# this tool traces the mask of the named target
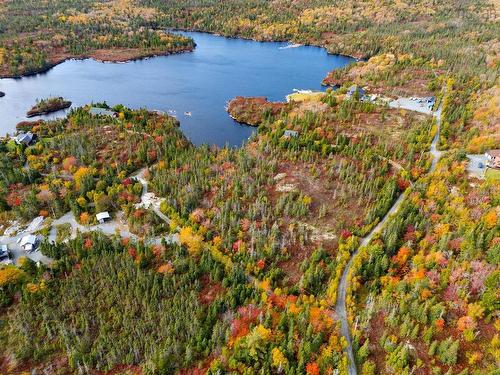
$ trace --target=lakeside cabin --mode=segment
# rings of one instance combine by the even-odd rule
[[[24,251],[29,252],[35,251],[39,243],[39,238],[35,235],[32,234],[24,236],[21,240],[20,245],[23,249]]]
[[[346,93],[346,98],[349,99],[353,98],[357,93],[358,98],[361,99],[365,96],[366,91],[363,88],[356,85],[352,85],[348,90]]]
[[[105,116],[116,117],[116,113],[113,111],[103,108],[96,107],[92,107],[89,109],[89,113],[94,116]]]
[[[485,153],[485,156],[487,160],[487,166],[491,168],[498,169],[500,169],[500,149],[492,149],[494,150],[490,150]]]
[[[100,212],[96,214],[96,218],[100,225],[101,224],[102,224],[106,222],[106,221],[111,219],[110,214],[106,211],[102,212]]]
[[[22,133],[18,134],[15,138],[15,142],[20,145],[24,145],[27,146],[31,144],[35,141],[36,137],[36,135],[30,132],[26,132],[28,133]]]

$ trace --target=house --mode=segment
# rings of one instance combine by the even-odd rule
[[[31,144],[35,139],[36,135],[30,132],[26,132],[28,133],[22,133],[18,134],[15,138],[15,142],[20,145],[24,145],[27,146]]]
[[[32,252],[36,250],[38,246],[39,242],[39,238],[35,235],[32,234],[24,236],[21,240],[20,245],[26,252]]]
[[[108,110],[104,108],[95,107],[91,107],[89,111],[90,114],[94,116],[105,116],[116,117],[116,113],[110,110]]]
[[[349,99],[353,98],[357,93],[357,95],[358,99],[362,99],[365,95],[365,90],[362,88],[356,85],[352,85],[348,90],[346,94],[346,98]]]
[[[490,150],[485,153],[485,156],[487,160],[487,166],[491,168],[500,169],[500,149],[492,149],[494,150]]]
[[[100,212],[96,214],[96,218],[100,224],[102,224],[111,218],[109,213],[106,211],[102,212]]]
[[[298,136],[298,132],[293,130],[285,130],[284,134],[283,135],[284,138],[289,138],[293,137],[294,138]]]

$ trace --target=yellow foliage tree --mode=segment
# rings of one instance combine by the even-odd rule
[[[255,327],[254,331],[263,341],[267,341],[270,339],[271,335],[271,330],[266,328],[261,324],[260,324],[256,327]]]
[[[14,266],[6,266],[0,269],[0,287],[6,286],[6,285],[10,284],[14,284],[18,282],[24,277],[25,273],[20,269]]]
[[[86,206],[87,201],[86,200],[84,197],[81,196],[76,199],[77,204],[82,208],[85,208]]]
[[[490,229],[494,227],[497,223],[497,215],[495,210],[493,209],[492,208],[484,217],[485,223],[488,228]]]
[[[277,368],[278,372],[282,369],[287,366],[288,362],[288,360],[287,359],[279,348],[273,348],[272,353],[272,363],[273,367]]]
[[[179,240],[181,244],[186,246],[190,255],[195,256],[199,255],[203,242],[203,238],[198,234],[194,233],[192,227],[182,227],[179,233]]]
[[[478,303],[470,303],[467,308],[468,311],[467,315],[474,319],[478,318],[482,318],[484,313],[484,308]]]
[[[436,182],[432,182],[429,187],[426,195],[427,195],[428,198],[438,200],[444,199],[448,194],[448,190],[446,186],[443,181],[440,181]]]
[[[76,188],[79,190],[81,186],[81,183],[84,178],[89,175],[92,175],[92,171],[90,168],[86,167],[80,167],[74,174],[73,176],[75,183]]]
[[[88,225],[90,222],[90,216],[88,212],[82,212],[80,216],[80,222],[84,225]]]
[[[34,283],[28,283],[26,286],[27,290],[31,293],[35,293],[46,290],[46,285],[44,281],[43,281],[38,284]]]

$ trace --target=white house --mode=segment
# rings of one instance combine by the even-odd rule
[[[285,138],[297,137],[298,136],[298,132],[293,130],[285,130],[285,131],[283,135],[284,139]]]
[[[96,218],[100,224],[103,224],[105,221],[110,219],[111,218],[109,213],[106,211],[102,212],[100,212],[96,214]]]
[[[24,236],[21,240],[20,245],[26,252],[31,252],[35,250],[37,248],[39,241],[38,237],[35,235],[32,234]]]

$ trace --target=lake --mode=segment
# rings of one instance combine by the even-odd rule
[[[182,32],[194,39],[197,45],[194,52],[152,58],[124,63],[102,63],[91,59],[81,60],[68,60],[45,73],[18,79],[0,79],[0,90],[6,93],[6,97],[0,98],[0,134],[13,133],[18,122],[26,119],[25,114],[38,98],[46,98],[50,96],[61,96],[73,102],[73,107],[95,102],[106,101],[109,105],[122,104],[129,107],[155,109],[175,114],[181,123],[181,129],[194,144],[210,144],[238,146],[251,135],[255,128],[239,124],[230,118],[225,109],[227,102],[236,96],[264,96],[273,101],[284,101],[286,95],[297,89],[321,90],[321,82],[329,70],[342,67],[355,60],[349,57],[327,54],[326,50],[318,47],[306,46],[290,48],[288,43],[258,42],[248,40],[227,38],[199,32]],[[64,110],[41,118],[51,118],[64,115]],[[184,112],[192,112],[190,117]]]

